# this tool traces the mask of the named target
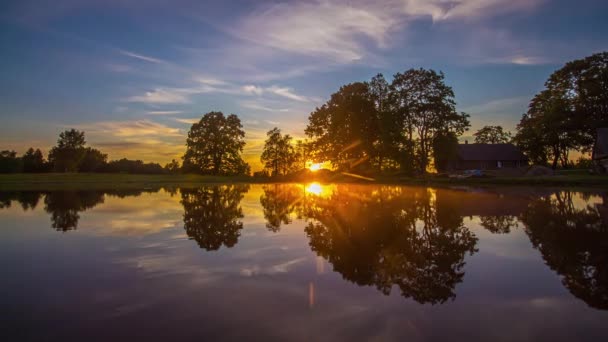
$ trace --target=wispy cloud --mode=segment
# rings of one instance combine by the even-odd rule
[[[139,54],[129,51],[123,50],[119,50],[120,53],[126,56],[151,63],[162,64],[166,63],[166,62],[160,59]]]
[[[144,103],[155,104],[183,104],[190,103],[188,96],[192,93],[187,90],[181,89],[164,89],[158,88],[151,91],[146,92],[142,95],[138,95],[129,97],[125,100],[128,102]]]
[[[200,121],[202,119],[200,118],[174,118],[175,121],[186,124],[191,125]]]
[[[182,113],[182,111],[149,111],[145,114],[152,115],[173,115]]]
[[[374,48],[384,49],[391,46],[391,40],[405,27],[418,19],[431,18],[434,22],[465,20],[483,20],[499,14],[533,9],[547,0],[463,0],[457,1],[435,0],[386,0],[382,1],[350,0],[327,0],[325,1],[300,1],[288,3],[274,3],[266,5],[242,18],[236,26],[228,27],[227,31],[248,42],[258,45],[295,54],[326,58],[341,63],[349,63],[371,57]]]
[[[241,102],[240,105],[244,108],[255,110],[270,112],[289,112],[289,108],[274,108],[270,107],[254,102]]]

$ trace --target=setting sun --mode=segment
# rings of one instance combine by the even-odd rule
[[[315,172],[321,169],[322,167],[322,163],[314,163],[310,165],[309,168],[310,171]]]

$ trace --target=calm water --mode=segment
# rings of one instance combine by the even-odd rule
[[[608,340],[608,193],[545,190],[481,189],[437,189],[417,187],[343,185],[312,185],[232,185],[203,188],[124,191],[0,192],[0,311],[2,340],[103,340],[147,337],[151,340],[236,340],[254,337],[260,340],[506,340]]]

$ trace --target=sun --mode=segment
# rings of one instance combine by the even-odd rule
[[[310,171],[315,172],[321,169],[322,167],[322,163],[314,163],[310,165],[309,168]]]

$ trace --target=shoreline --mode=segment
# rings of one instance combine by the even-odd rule
[[[463,186],[486,187],[490,186],[503,187],[566,187],[570,188],[581,187],[604,189],[608,189],[608,176],[602,175],[564,175],[533,177],[506,177],[457,179],[434,177],[416,178],[394,177],[379,177],[371,182],[340,175],[329,177],[310,178],[305,180],[281,178],[273,179],[264,179],[240,176],[212,176],[188,174],[182,175],[109,174],[91,173],[68,174],[64,173],[46,173],[44,174],[0,174],[0,191],[71,190],[138,189],[170,187],[190,188],[210,184],[236,184],[309,183],[313,182],[326,183],[338,183],[426,186]]]

